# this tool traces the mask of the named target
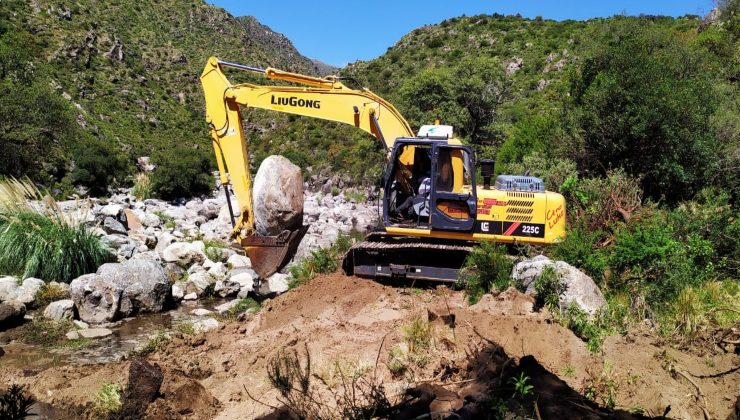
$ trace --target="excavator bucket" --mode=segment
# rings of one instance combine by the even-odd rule
[[[253,235],[241,240],[241,244],[252,263],[252,267],[259,276],[264,279],[270,276],[285,266],[294,255],[300,242],[308,230],[308,226],[305,225],[298,229],[293,231],[286,230],[276,236],[269,236]]]

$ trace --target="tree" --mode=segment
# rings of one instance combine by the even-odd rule
[[[644,19],[628,18],[616,18],[594,30],[594,43],[585,55],[582,63],[572,82],[572,94],[575,103],[580,109],[578,119],[582,132],[586,154],[579,162],[585,170],[604,174],[608,169],[622,167],[631,175],[642,178],[646,194],[656,199],[663,197],[669,201],[677,201],[695,194],[716,159],[717,147],[713,137],[710,121],[718,100],[712,85],[711,72],[705,66],[706,61],[701,50],[677,38],[668,30],[659,28]]]

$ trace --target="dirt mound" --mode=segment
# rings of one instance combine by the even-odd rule
[[[231,322],[206,334],[177,336],[148,357],[148,362],[160,366],[164,377],[159,396],[148,408],[147,417],[164,418],[187,416],[194,418],[254,418],[284,413],[284,398],[269,382],[266,368],[280,351],[310,355],[311,379],[323,387],[320,397],[330,405],[344,378],[371,374],[394,404],[394,417],[402,418],[414,409],[423,415],[432,409],[457,410],[460,415],[487,412],[494,397],[512,401],[514,375],[526,374],[534,388],[532,395],[517,398],[519,406],[531,411],[536,404],[543,418],[576,417],[631,416],[627,411],[660,417],[669,406],[671,418],[701,418],[706,413],[713,418],[726,418],[733,413],[740,375],[737,371],[714,379],[696,377],[729,369],[738,364],[738,355],[727,354],[706,359],[659,345],[650,335],[631,334],[607,338],[599,354],[592,354],[577,336],[554,322],[546,311],[535,312],[533,299],[512,289],[496,296],[487,295],[477,304],[469,307],[463,293],[442,287],[422,290],[388,286],[367,280],[336,274],[318,277],[305,285],[264,303],[260,311],[241,322]],[[91,409],[94,392],[105,382],[126,383],[127,362],[109,365],[59,367],[25,374],[18,369],[0,368],[3,381],[29,384],[36,398],[53,406]],[[405,359],[408,366],[395,367],[397,354],[411,354],[412,340],[408,337],[415,325],[429,325],[430,346],[419,357]]]

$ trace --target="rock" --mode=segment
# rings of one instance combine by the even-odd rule
[[[156,214],[146,213],[143,216],[139,217],[140,220],[143,226],[157,228],[161,226],[162,222],[160,218]]]
[[[117,204],[109,204],[101,208],[100,213],[104,216],[113,218],[117,218],[121,212],[122,212],[123,208],[121,205]]]
[[[195,332],[205,332],[213,329],[218,328],[219,324],[217,320],[213,318],[208,318],[206,319],[197,321],[193,323],[193,327]]]
[[[132,361],[129,370],[129,375],[128,384],[122,396],[122,406],[118,416],[123,419],[132,419],[145,418],[148,405],[155,400],[158,395],[164,377],[160,367],[157,365],[152,365],[143,358],[137,358]]]
[[[185,284],[185,293],[189,294],[194,293],[199,297],[204,293],[209,286],[215,284],[215,280],[206,271],[191,274]]]
[[[178,302],[184,298],[185,292],[184,286],[182,283],[178,282],[173,284],[171,293],[174,301]]]
[[[225,297],[235,295],[242,289],[240,283],[230,280],[219,280],[215,283],[214,292],[215,294],[221,297]]]
[[[78,312],[80,319],[86,322],[95,324],[114,321],[120,317],[120,305],[123,292],[123,287],[110,279],[94,274],[88,274],[77,278],[70,283],[70,292]]]
[[[109,336],[113,334],[113,331],[107,328],[87,328],[89,329],[84,329],[76,331],[80,338],[86,338],[90,339],[95,338],[101,338]]]
[[[23,321],[26,311],[25,305],[19,302],[10,301],[6,302],[0,303],[0,331],[1,331],[19,324]]]
[[[14,277],[2,277],[0,280],[0,302],[15,300],[16,294],[17,296],[17,291],[20,286],[18,279]]]
[[[207,220],[212,220],[218,218],[220,212],[221,206],[219,202],[215,200],[205,200],[202,207],[198,210],[198,214],[203,217]]]
[[[103,224],[103,229],[106,233],[111,234],[120,234],[125,235],[127,232],[126,228],[119,222],[111,217],[106,217]]]
[[[175,242],[166,247],[162,253],[163,260],[167,262],[175,262],[181,265],[188,265],[195,261],[203,261],[206,257],[204,253],[204,249],[195,242],[191,243],[185,242]]]
[[[85,329],[89,328],[89,324],[79,320],[74,320],[73,323],[80,329]]]
[[[275,293],[281,293],[287,291],[289,288],[287,280],[289,276],[286,274],[279,273],[275,273],[267,279],[262,282],[259,289],[259,293],[265,295]]]
[[[182,280],[185,275],[186,270],[174,263],[168,263],[164,265],[164,270],[165,274],[170,282],[170,283],[174,283]]]
[[[559,304],[566,309],[570,304],[575,303],[591,316],[595,316],[599,310],[606,306],[606,300],[596,284],[590,277],[563,261],[553,261],[544,256],[539,256],[530,260],[522,261],[515,266],[512,272],[512,277],[523,284],[526,288],[526,293],[537,295],[534,287],[535,281],[541,274],[545,267],[550,266],[560,275],[566,290],[560,295]]]
[[[185,295],[184,294],[183,300],[188,301],[189,301],[197,300],[198,296],[197,293],[189,293]]]
[[[68,319],[74,319],[74,302],[70,299],[58,300],[60,301],[51,302],[45,309],[43,313],[43,317],[55,320]]]
[[[70,331],[65,334],[65,335],[68,340],[76,340],[80,338],[80,337],[77,331]]]
[[[211,267],[208,269],[208,273],[217,280],[224,279],[227,273],[227,270],[226,265],[220,262],[216,262],[218,263],[213,263]],[[205,264],[204,267],[205,269]]]
[[[505,73],[507,76],[512,75],[521,69],[523,65],[523,59],[519,57],[515,57],[512,61],[506,64]]]
[[[157,236],[157,244],[155,248],[155,251],[162,255],[167,247],[177,241],[177,238],[168,232],[165,232]]]
[[[138,158],[137,159],[137,165],[140,171],[145,173],[152,172],[153,172],[156,166],[151,163],[150,158],[149,156],[143,156]]]
[[[5,301],[16,301],[32,307],[39,289],[46,283],[42,280],[33,278],[27,278],[19,285],[15,278],[10,277],[0,280],[0,300]]]
[[[261,164],[255,177],[253,189],[254,213],[255,225],[257,232],[263,235],[277,235],[284,230],[291,230],[301,227],[303,215],[303,181],[300,168],[290,162],[286,157],[272,155],[266,158]]]
[[[202,308],[197,308],[199,309],[195,309],[190,312],[192,315],[199,316],[207,316],[213,313],[212,311]]]
[[[161,312],[167,299],[170,295],[171,289],[169,280],[161,266],[157,262],[148,260],[128,260],[121,264],[113,263],[104,264],[98,269],[97,274],[117,284],[123,289],[123,293],[120,308],[122,315],[127,316],[140,312]]]
[[[214,309],[218,314],[223,315],[227,313],[233,308],[237,306],[241,301],[241,299],[234,299],[230,301],[214,307]]]
[[[248,292],[253,291],[254,287],[255,281],[258,277],[256,273],[250,269],[243,269],[239,270],[233,270],[231,276],[229,280],[232,282],[237,282],[240,286],[240,290],[246,291]]]
[[[123,212],[128,230],[136,232],[143,230],[143,224],[134,212],[133,210],[129,209],[125,209]]]
[[[227,266],[231,268],[244,267],[251,267],[251,262],[249,258],[245,256],[238,254],[234,254],[228,257]]]

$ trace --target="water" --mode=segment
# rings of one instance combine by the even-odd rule
[[[201,302],[184,302],[175,308],[165,312],[150,314],[140,314],[135,317],[122,320],[107,328],[113,331],[112,335],[103,338],[91,339],[91,345],[76,349],[62,346],[49,348],[41,346],[28,345],[16,340],[2,347],[5,352],[4,356],[0,357],[0,366],[9,366],[24,369],[38,370],[56,366],[75,364],[92,364],[117,362],[130,355],[132,351],[139,350],[158,334],[170,334],[175,332],[180,324],[190,323],[207,317],[200,317],[190,314],[192,310],[200,308],[211,310],[216,306],[229,300],[214,299]]]

